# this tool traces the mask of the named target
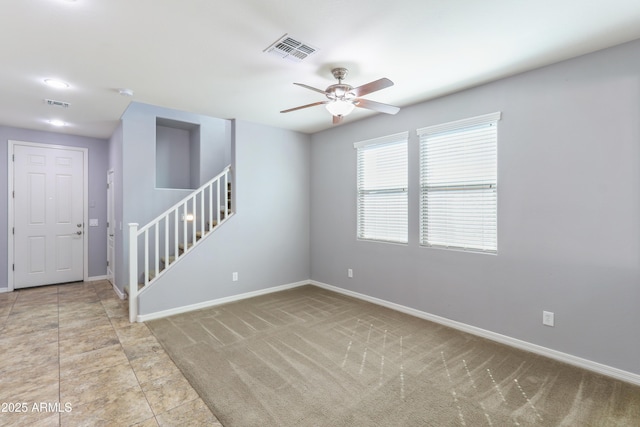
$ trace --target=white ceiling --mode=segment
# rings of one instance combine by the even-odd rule
[[[131,100],[222,118],[235,118],[310,133],[331,127],[331,117],[322,105],[281,115],[280,110],[323,100],[323,95],[291,84],[295,81],[323,89],[334,82],[329,69],[340,65],[350,70],[346,83],[356,86],[387,76],[396,85],[364,97],[401,107],[631,40],[640,38],[640,0],[482,0],[139,0],[0,0],[0,125],[108,138]],[[303,62],[295,62],[262,52],[284,33],[320,49]],[[71,84],[68,89],[56,90],[43,85],[43,78],[59,78]],[[345,124],[374,113],[358,108],[344,120]],[[67,109],[45,105],[45,97],[71,103]],[[55,129],[46,121],[59,117],[69,125]],[[120,87],[134,90],[134,97],[125,97],[118,94]]]

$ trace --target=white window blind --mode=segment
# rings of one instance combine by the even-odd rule
[[[420,141],[420,181],[421,189],[420,212],[420,245],[497,253],[497,123],[500,118],[500,112],[463,120],[424,128],[417,130]]]
[[[353,144],[357,151],[357,238],[392,242],[407,243],[407,213],[408,209],[407,184],[407,148],[408,132],[401,133]]]

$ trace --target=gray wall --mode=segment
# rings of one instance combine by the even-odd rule
[[[191,165],[193,158],[198,158],[197,153],[193,153],[191,146],[191,141],[190,132],[185,129],[179,129],[163,126],[156,126],[156,162],[155,166],[156,183],[156,187],[161,188],[187,189],[199,187],[191,183],[197,183],[197,179],[192,179],[192,171],[199,171],[198,164]]]
[[[240,121],[235,123],[234,160],[232,165],[236,213],[210,237],[202,241],[190,254],[172,268],[140,297],[140,314],[146,314],[234,295],[307,280],[310,272],[309,242],[309,192],[310,136],[298,133]],[[232,282],[232,272],[238,272],[239,280]]]
[[[396,116],[379,116],[312,135],[311,157],[311,279],[344,288],[618,368],[640,375],[640,162],[640,42],[633,42],[404,109]],[[420,247],[418,238],[419,187],[417,128],[497,111],[503,112],[499,126],[498,255],[489,255]],[[356,240],[356,155],[353,142],[409,130],[409,244],[397,245]],[[542,326],[542,310],[555,312],[556,327]],[[354,278],[347,279],[347,268],[354,269]]]
[[[106,272],[106,218],[106,185],[108,154],[108,141],[101,139],[69,135],[58,133],[37,131],[10,127],[0,126],[0,144],[2,144],[4,154],[0,154],[0,167],[3,171],[0,175],[0,224],[7,224],[8,218],[7,192],[8,184],[8,168],[7,159],[8,141],[13,140],[46,144],[87,148],[88,152],[88,218],[97,218],[99,222],[99,227],[85,227],[88,233],[88,276],[93,277],[104,276]],[[7,263],[8,259],[7,244],[0,244],[0,287],[7,287]],[[7,227],[3,225],[0,229],[0,242],[7,242]]]
[[[116,223],[114,230],[115,263],[114,270],[114,282],[121,291],[124,287],[125,271],[122,267],[124,265],[124,251],[123,230],[127,228],[123,223],[123,184],[122,161],[123,139],[123,127],[121,122],[112,135],[109,141],[109,154],[108,169],[114,171],[114,219]]]

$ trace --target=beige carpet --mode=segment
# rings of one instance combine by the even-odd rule
[[[146,323],[174,361],[225,427],[275,426],[628,426],[640,426],[640,388],[384,308],[312,286],[293,289]]]

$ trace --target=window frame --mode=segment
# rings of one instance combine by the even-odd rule
[[[408,178],[408,147],[409,131],[399,133],[353,143],[356,150],[356,236],[358,240],[398,244],[408,244],[409,183]],[[403,176],[404,182],[400,185],[371,188],[364,188],[362,180],[368,171],[361,169],[366,166],[362,163],[362,157],[369,150],[388,148],[396,145],[403,145],[404,151],[400,160],[401,170],[399,175]],[[391,208],[396,210],[394,217],[404,217],[401,221],[388,224],[389,228],[375,230],[367,228],[367,222],[381,227],[381,223],[376,223],[377,218],[370,218],[370,221],[364,222],[367,212],[363,211],[365,199],[369,196],[401,196],[405,202],[400,206],[395,205]],[[383,214],[382,211],[369,212],[373,216]],[[391,238],[394,234],[398,236],[402,234],[402,238]],[[394,233],[393,228],[399,226]]]
[[[501,112],[488,114],[421,128],[416,130],[419,140],[420,166],[419,174],[420,188],[419,240],[422,247],[426,247],[494,254],[498,253],[498,123],[501,118]],[[481,167],[492,168],[490,173],[480,179],[470,172],[462,178],[455,178],[459,182],[443,181],[436,185],[429,185],[428,178],[427,163],[431,162],[433,156],[428,153],[428,144],[440,137],[454,137],[457,132],[461,136],[453,143],[462,144],[469,134],[477,130],[479,135],[484,128],[493,126],[494,138],[485,144],[490,145],[488,149],[481,147],[494,162],[472,162],[468,169]],[[448,198],[440,206],[451,208],[448,213],[441,214],[442,222],[436,222],[436,218],[429,212],[428,199],[434,200],[439,191],[442,198]],[[475,204],[481,204],[479,211],[468,209],[463,203],[457,205],[465,196],[467,203],[475,197]],[[471,219],[475,222],[462,227],[459,213],[472,213]],[[442,233],[437,238],[430,234],[430,226],[429,221],[437,223]],[[444,160],[438,167],[452,167],[454,162],[450,160],[449,166]],[[481,234],[481,238],[473,238],[474,233]],[[473,156],[468,152],[464,155],[473,160]],[[485,216],[485,208],[489,214]],[[484,198],[489,199],[490,205]],[[456,210],[455,214],[449,213]]]

